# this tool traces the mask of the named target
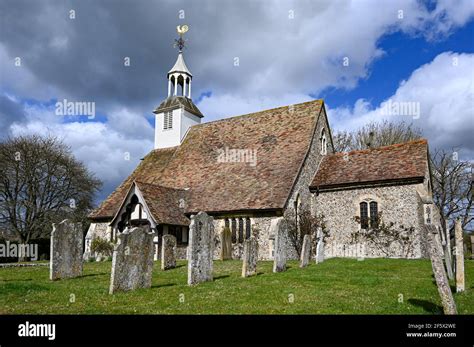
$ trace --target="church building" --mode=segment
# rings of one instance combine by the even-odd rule
[[[132,226],[147,225],[157,232],[156,242],[158,255],[162,234],[172,234],[177,238],[178,257],[185,258],[189,235],[190,216],[202,210],[214,217],[214,229],[216,237],[215,257],[219,254],[219,234],[227,225],[232,233],[233,257],[237,259],[242,255],[243,241],[253,235],[258,239],[259,259],[272,260],[274,239],[270,226],[272,221],[291,212],[310,211],[313,216],[323,216],[328,234],[325,249],[325,257],[355,256],[347,251],[358,242],[354,240],[354,234],[367,232],[383,217],[385,223],[407,228],[411,246],[408,250],[397,241],[382,249],[375,242],[362,242],[363,257],[400,257],[417,258],[427,256],[422,229],[432,202],[431,183],[427,141],[423,139],[384,147],[344,153],[334,153],[331,131],[323,99],[280,107],[220,120],[208,122],[192,100],[193,77],[184,60],[181,37],[177,42],[180,49],[176,62],[167,75],[167,97],[155,110],[155,137],[154,146],[137,167],[90,215],[91,225],[86,237],[86,253],[90,252],[91,240],[99,236],[113,242],[124,229]],[[289,247],[290,256],[296,259],[296,252]]]

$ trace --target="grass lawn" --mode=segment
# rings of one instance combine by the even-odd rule
[[[159,262],[155,262],[152,288],[108,295],[111,262],[85,263],[83,276],[79,278],[50,282],[48,267],[0,268],[0,314],[7,314],[303,314],[441,314],[440,299],[432,275],[430,261],[424,260],[369,259],[361,261],[350,259],[330,259],[319,265],[312,264],[305,269],[300,269],[297,262],[290,260],[288,272],[272,274],[272,262],[258,262],[259,275],[249,278],[241,278],[241,261],[214,261],[214,281],[191,287],[187,286],[187,267],[185,261],[180,261],[176,269],[161,272]],[[474,314],[474,261],[466,261],[466,292],[455,296],[459,313]],[[69,302],[74,295],[76,302]]]

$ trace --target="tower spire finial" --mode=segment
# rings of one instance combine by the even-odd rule
[[[185,49],[185,42],[188,40],[183,39],[183,35],[189,30],[189,27],[186,25],[178,25],[177,28],[177,32],[179,35],[180,36],[179,39],[175,39],[174,47],[178,47],[180,54],[182,51],[184,47]]]

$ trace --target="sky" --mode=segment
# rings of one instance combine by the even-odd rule
[[[0,0],[0,138],[34,133],[57,136],[70,146],[73,152],[105,184],[96,201],[105,197],[132,172],[141,159],[154,147],[154,116],[152,112],[167,96],[166,74],[176,61],[177,51],[173,46],[177,25],[187,24],[189,28],[184,58],[193,75],[192,98],[205,117],[204,122],[320,98],[324,99],[332,131],[354,130],[372,121],[404,121],[420,128],[429,142],[430,150],[455,148],[461,159],[474,160],[474,0],[417,1],[413,0],[384,1],[380,0],[243,1],[211,0],[206,1],[118,0]],[[56,115],[56,102],[64,100],[95,103],[95,117]],[[407,112],[398,112],[393,106],[414,106]]]

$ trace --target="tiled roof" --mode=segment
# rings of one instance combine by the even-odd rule
[[[317,187],[321,190],[339,187],[365,184],[369,184],[373,182],[388,181],[396,181],[410,179],[422,179],[425,175],[427,168],[427,153],[428,147],[426,139],[422,139],[414,141],[371,149],[352,151],[346,154],[342,153],[338,153],[326,156],[322,161],[320,167],[315,176],[311,185],[311,190]]]
[[[115,214],[126,194],[133,180],[178,189],[189,188],[186,213],[194,213],[199,211],[214,212],[223,212],[253,210],[275,210],[283,208],[290,193],[295,179],[308,151],[317,118],[323,106],[321,99],[309,102],[267,110],[250,114],[202,124],[191,127],[181,146],[166,150],[154,150],[148,155],[129,178],[113,193],[105,201],[90,217],[94,219],[111,217]],[[257,161],[255,167],[247,162],[218,162],[219,154],[226,150],[247,150],[256,153]]]
[[[146,202],[151,214],[157,223],[162,224],[168,224],[188,226],[190,222],[188,218],[184,214],[186,205],[184,204],[180,207],[180,200],[186,201],[187,191],[178,189],[169,188],[153,184],[135,181]]]
[[[170,148],[153,150],[144,158],[130,176],[109,195],[104,202],[88,216],[92,219],[101,219],[99,218],[109,219],[113,217],[116,213],[132,184],[135,179],[145,183],[153,183],[158,180],[163,170],[166,166],[177,148],[178,147],[172,147]]]
[[[283,209],[298,172],[309,148],[316,121],[322,107],[322,101],[318,100],[296,105],[277,108],[264,111],[203,124],[192,127],[165,170],[160,183],[165,186],[180,188],[190,188],[191,194],[187,211],[191,213],[200,211],[217,212],[274,209]],[[256,166],[243,162],[231,163],[218,161],[219,155],[227,149],[249,150],[256,154]]]

